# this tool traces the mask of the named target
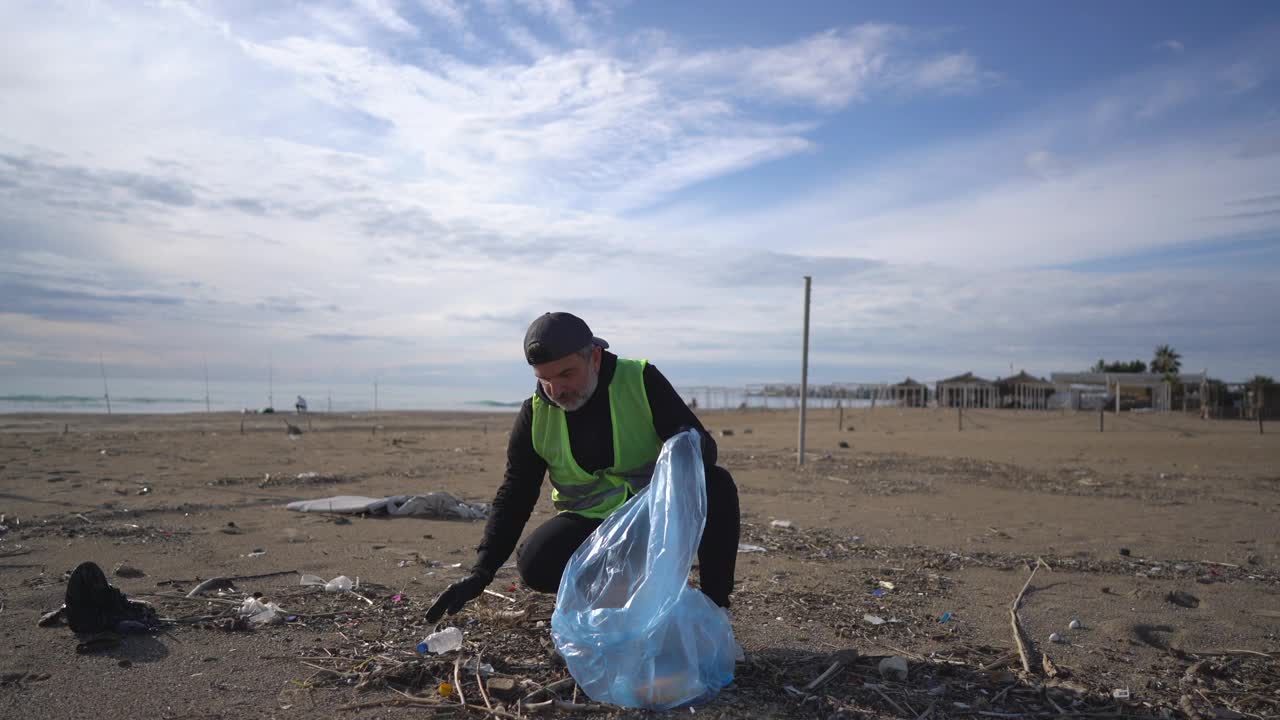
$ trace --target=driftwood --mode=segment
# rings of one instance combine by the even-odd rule
[[[296,569],[276,572],[252,575],[217,577],[210,578],[200,583],[186,594],[190,598],[198,597],[212,590],[232,588],[235,581],[242,580],[251,580],[268,578],[297,573]]]
[[[1021,627],[1018,611],[1021,602],[1034,576],[1041,565],[1047,566],[1039,557],[1029,576],[1013,602],[1010,609],[1011,626],[1015,644],[1025,673],[1029,676],[1035,674],[1030,657],[1032,651]]]

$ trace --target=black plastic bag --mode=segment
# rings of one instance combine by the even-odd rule
[[[158,629],[160,624],[153,607],[147,603],[129,600],[121,591],[110,584],[101,568],[95,562],[82,562],[71,574],[66,587],[63,614],[71,629],[78,633],[94,633],[107,631],[124,632],[143,632]]]

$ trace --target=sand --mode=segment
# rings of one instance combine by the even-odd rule
[[[846,412],[842,429],[833,410],[811,411],[806,464],[797,468],[795,411],[701,411],[740,487],[745,541],[767,551],[740,555],[733,618],[748,659],[735,684],[697,714],[728,717],[828,717],[844,711],[916,716],[931,702],[923,684],[896,707],[864,689],[867,669],[837,675],[809,702],[782,690],[809,683],[836,650],[973,664],[1013,648],[1008,609],[1038,556],[1046,561],[1021,605],[1027,636],[1080,684],[1096,693],[1130,689],[1136,714],[1169,705],[1192,654],[1226,650],[1280,652],[1280,427],[1260,436],[1256,424],[1157,414],[1108,415],[1101,434],[1096,413],[970,411],[960,432],[955,411],[881,408]],[[501,479],[510,414],[386,413],[288,418],[306,432],[290,440],[280,415],[109,416],[17,415],[0,417],[0,547],[0,717],[396,717],[423,712],[398,706],[336,711],[341,705],[392,695],[386,688],[360,693],[341,683],[319,684],[301,659],[360,639],[409,650],[427,628],[414,614],[470,564],[483,527],[479,522],[357,518],[348,524],[284,510],[288,501],[346,494],[375,496],[444,490],[466,500],[488,502]],[[67,570],[90,559],[110,573],[122,562],[143,570],[145,577],[112,577],[129,595],[176,594],[209,577],[293,571],[359,577],[381,609],[402,595],[395,623],[371,615],[234,633],[190,623],[98,653],[80,654],[68,628],[36,628],[37,617],[60,604]],[[365,605],[358,598],[301,596],[295,575],[241,582],[240,590],[355,612]],[[533,623],[551,599],[529,595],[507,569],[493,587],[533,609],[527,628],[503,636],[545,649],[546,630]],[[488,596],[455,620],[479,638],[505,601]],[[1249,655],[1253,674],[1238,687],[1264,686],[1278,674],[1277,661]],[[937,716],[976,713],[955,686],[931,710]],[[167,616],[198,614],[204,605],[151,597]],[[1202,713],[1231,700],[1208,693],[1197,697]],[[1195,597],[1194,608],[1172,603],[1168,595],[1179,591]],[[531,524],[552,515],[545,491]],[[894,622],[871,627],[866,613]],[[1054,631],[1068,642],[1048,643]]]

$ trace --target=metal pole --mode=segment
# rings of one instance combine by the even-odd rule
[[[1100,433],[1104,432],[1105,404],[1103,402],[1099,409],[1099,431]]]
[[[838,422],[838,430],[843,432],[843,408],[842,404],[838,404],[839,417]]]
[[[111,415],[111,407],[109,393],[109,388],[107,384],[107,377],[105,371],[105,366],[103,361],[101,351],[100,353],[100,368],[104,384],[104,398],[106,402],[107,414]]]
[[[805,430],[807,406],[807,382],[810,312],[811,284],[811,276],[804,276],[805,285],[804,304],[803,340],[802,361],[802,372],[800,393],[798,443],[798,464],[803,466],[805,458]]]

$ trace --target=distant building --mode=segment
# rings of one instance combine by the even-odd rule
[[[1167,412],[1175,409],[1175,395],[1182,410],[1198,410],[1205,391],[1206,373],[1191,373],[1178,375],[1173,382],[1169,382],[1164,375],[1152,373],[1136,373],[1054,372],[1050,378],[1055,390],[1052,404],[1056,407],[1081,410],[1090,410],[1102,407],[1118,412],[1125,409],[1147,409],[1158,412]]]
[[[1024,409],[1049,409],[1051,396],[1056,392],[1054,384],[1046,380],[1033,376],[1023,370],[1016,375],[997,380],[996,384],[999,395],[998,406],[1003,408]]]
[[[997,386],[992,381],[976,376],[971,371],[961,375],[937,382],[935,391],[939,407],[992,408],[998,404]]]
[[[927,407],[929,399],[929,393],[927,385],[916,381],[908,376],[903,382],[890,386],[893,398],[899,407]]]

